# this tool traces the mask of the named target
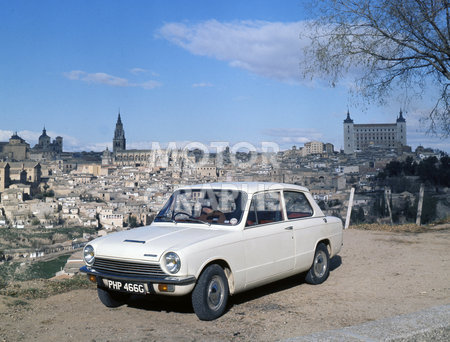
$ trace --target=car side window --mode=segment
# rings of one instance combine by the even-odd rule
[[[284,191],[284,195],[286,210],[286,212],[288,219],[296,219],[305,217],[309,217],[313,215],[313,210],[309,202],[304,194],[300,192],[288,191]]]
[[[252,199],[249,211],[247,218],[246,226],[251,226],[276,222],[283,220],[283,217],[281,203],[281,192],[270,191],[272,192],[264,192],[255,194]]]

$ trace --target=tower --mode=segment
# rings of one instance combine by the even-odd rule
[[[396,127],[397,125],[396,134],[396,141],[400,144],[404,146],[408,145],[407,144],[406,137],[406,121],[403,116],[402,111],[401,109],[399,115],[399,116],[396,121]]]
[[[120,112],[119,112],[113,139],[113,153],[126,150],[126,144],[125,133],[123,129],[123,125],[121,119]]]
[[[45,125],[42,132],[42,133],[38,140],[38,143],[42,150],[48,150],[48,149],[50,145],[50,138],[47,134],[46,132]]]
[[[54,144],[53,142],[55,152],[60,153],[62,153],[63,147],[63,137],[59,136],[57,136],[54,141]]]
[[[107,146],[105,151],[103,151],[102,158],[102,165],[111,165],[112,163],[112,158],[111,153],[108,148]]]
[[[347,113],[347,117],[344,121],[344,153],[346,154],[350,154],[354,152],[355,150],[354,126],[353,120],[350,117],[349,110]]]

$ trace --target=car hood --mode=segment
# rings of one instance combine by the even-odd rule
[[[158,261],[164,252],[169,251],[178,251],[187,246],[189,246],[204,240],[218,237],[228,233],[226,230],[220,230],[212,228],[199,228],[179,224],[175,225],[165,226],[152,225],[111,234],[94,240],[89,243],[95,248],[95,257],[103,257],[115,259],[124,259],[150,261]]]

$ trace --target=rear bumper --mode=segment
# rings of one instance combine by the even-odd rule
[[[196,280],[194,276],[179,277],[171,276],[145,276],[131,275],[120,273],[116,273],[100,272],[91,267],[87,266],[80,267],[80,272],[85,273],[89,275],[93,275],[97,277],[124,281],[137,282],[142,282],[155,284],[170,284],[182,286],[190,285],[195,284]]]

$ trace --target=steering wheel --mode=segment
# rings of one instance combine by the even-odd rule
[[[189,218],[194,218],[193,216],[185,212],[180,211],[175,213],[174,213],[172,217],[173,217],[174,220],[176,216],[179,215],[185,215]]]

